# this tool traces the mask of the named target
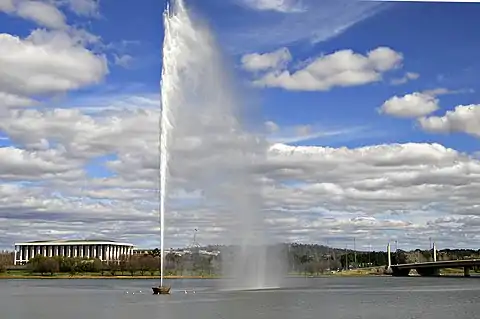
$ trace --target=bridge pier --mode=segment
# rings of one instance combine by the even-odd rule
[[[391,275],[397,277],[405,277],[409,276],[410,270],[411,269],[400,269],[396,267],[392,267],[391,270]]]
[[[433,268],[427,267],[429,268],[416,268],[417,273],[421,276],[430,277],[436,276],[440,276],[440,269],[431,267]]]
[[[468,267],[464,267],[464,277],[470,277],[470,269],[472,268]]]

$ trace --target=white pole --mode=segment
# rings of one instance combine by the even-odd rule
[[[390,243],[388,243],[387,247],[387,251],[388,265],[388,269],[392,268],[391,267],[391,250]]]

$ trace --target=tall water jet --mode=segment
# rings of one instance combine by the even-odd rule
[[[167,193],[175,189],[200,190],[203,195],[202,209],[212,220],[212,229],[224,229],[222,240],[238,246],[232,257],[222,256],[225,275],[231,278],[227,282],[227,289],[256,289],[276,287],[280,285],[280,273],[282,262],[275,253],[267,252],[268,232],[265,226],[262,208],[262,180],[256,171],[265,160],[268,145],[260,135],[248,133],[241,120],[245,107],[236,91],[233,78],[227,68],[223,57],[209,28],[192,14],[185,6],[183,0],[172,1],[164,14],[165,36],[163,46],[163,63],[161,89],[162,94],[160,187],[161,259],[161,276],[163,284],[163,251],[164,223]]]
[[[169,133],[172,128],[171,125],[169,107],[170,109],[169,96],[169,88],[171,88],[171,76],[174,71],[172,68],[173,64],[171,60],[174,57],[168,52],[169,48],[169,40],[172,37],[168,34],[170,31],[169,24],[167,23],[170,10],[168,1],[166,7],[164,14],[164,25],[165,35],[164,39],[161,84],[161,102],[162,108],[160,120],[160,137],[159,150],[160,154],[159,169],[159,177],[160,181],[159,194],[160,243],[160,287],[163,287],[164,275],[164,265],[165,253],[164,249],[165,229],[165,202],[167,194],[168,162],[169,162]]]

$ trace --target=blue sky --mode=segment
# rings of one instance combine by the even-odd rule
[[[410,120],[393,118],[377,113],[376,109],[391,96],[445,87],[451,90],[465,90],[465,93],[443,95],[440,101],[440,108],[435,114],[441,114],[459,104],[474,104],[478,99],[478,82],[475,77],[476,71],[480,66],[477,58],[479,46],[474,40],[478,22],[475,18],[479,8],[477,4],[453,3],[383,3],[376,14],[354,25],[339,35],[318,43],[312,43],[310,38],[300,39],[286,45],[294,57],[293,64],[344,49],[350,49],[359,53],[365,53],[379,46],[388,46],[404,55],[403,66],[385,75],[384,81],[366,85],[343,88],[334,88],[327,92],[293,92],[275,88],[252,92],[260,99],[259,106],[263,117],[282,126],[309,125],[334,129],[338,127],[357,126],[365,130],[365,136],[360,135],[353,138],[308,140],[309,144],[359,146],[375,143],[407,142],[435,142],[467,152],[476,152],[476,140],[467,134],[433,135],[422,131]],[[159,13],[165,6],[157,1],[144,1],[135,14],[131,14],[131,0],[116,4],[102,2],[102,18],[89,22],[88,30],[101,36],[104,41],[115,47],[116,55],[126,54],[133,57],[131,64],[128,68],[112,65],[104,85],[69,94],[73,100],[78,95],[102,94],[104,89],[119,92],[130,90],[140,94],[157,92],[159,85],[161,62],[161,45],[163,36],[162,19]],[[229,47],[240,47],[243,53],[257,52],[257,48],[265,48],[264,53],[278,48],[274,44],[263,47],[261,35],[254,35],[256,23],[260,26],[281,21],[283,14],[273,11],[256,11],[243,7],[238,3],[225,1],[207,0],[200,5],[192,0],[190,4],[218,35],[221,44],[233,62],[240,76],[244,75],[239,68],[240,54],[235,54],[237,50],[228,50]],[[24,34],[32,27],[31,23],[23,23],[12,19],[5,25],[17,33]],[[389,80],[403,77],[406,71],[418,73],[420,78],[401,85],[390,85]],[[251,37],[259,39],[253,45],[235,41],[237,33],[252,33]],[[318,10],[313,4],[308,9],[313,11]],[[250,24],[251,28],[243,27]]]
[[[258,168],[272,184],[265,202],[269,203],[276,232],[293,241],[328,241],[342,248],[357,233],[364,237],[358,243],[367,247],[373,240],[382,243],[394,238],[413,248],[421,241],[412,234],[422,232],[426,237],[448,231],[445,241],[455,239],[455,227],[444,223],[460,224],[467,238],[459,245],[468,246],[476,240],[478,205],[469,194],[476,194],[480,178],[477,144],[480,136],[479,85],[478,77],[480,45],[476,40],[480,6],[473,3],[456,3],[288,0],[186,0],[190,13],[208,24],[226,58],[225,68],[232,71],[244,104],[253,110],[248,120],[264,131],[272,145],[268,163]],[[12,236],[19,239],[29,220],[43,226],[30,236],[32,240],[66,233],[70,236],[87,237],[109,236],[147,246],[156,245],[143,235],[156,231],[155,191],[158,162],[157,143],[162,54],[164,1],[99,1],[88,0],[40,1],[46,6],[32,10],[31,1],[21,0],[16,4],[0,0],[0,64],[7,66],[0,70],[0,152],[4,152],[3,168],[0,172],[0,193],[9,199],[0,208],[0,220],[13,229],[0,238],[0,247],[8,247]],[[204,207],[195,210],[189,205],[184,212],[176,211],[170,220],[171,245],[188,245],[191,227],[199,227],[202,242],[216,243],[220,235],[211,224],[213,213]],[[98,218],[88,229],[74,228],[67,220],[78,220],[78,214]],[[73,199],[91,197],[86,207],[77,207]],[[2,211],[14,207],[25,213],[16,217]],[[23,195],[33,199],[29,206],[19,200]],[[191,154],[200,164],[203,150]],[[42,186],[22,183],[43,180]],[[333,229],[344,229],[343,240]],[[324,226],[328,228],[323,235],[315,231]],[[60,221],[51,218],[57,214],[64,214]],[[118,219],[118,225],[108,225],[112,219]],[[187,197],[185,189],[177,191]],[[321,226],[326,215],[329,222]]]

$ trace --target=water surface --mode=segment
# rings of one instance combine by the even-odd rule
[[[402,278],[384,277],[338,278],[298,279],[290,280],[289,285],[297,288],[262,291],[235,292],[218,290],[216,280],[175,280],[170,282],[173,288],[170,296],[151,296],[150,287],[158,282],[150,280],[61,280],[0,280],[0,318],[11,319],[105,319],[109,318],[122,319],[160,318],[165,319],[216,319],[285,318],[300,319],[304,318],[347,319],[398,319],[413,318],[458,319],[475,318],[480,308],[480,280],[472,278]]]

